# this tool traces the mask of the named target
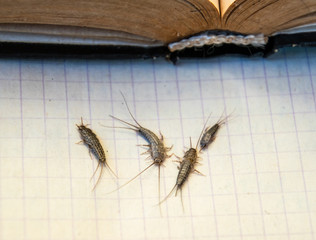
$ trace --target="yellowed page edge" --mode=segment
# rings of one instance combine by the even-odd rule
[[[220,9],[221,17],[223,17],[226,11],[236,0],[219,0],[220,4]]]
[[[209,2],[211,2],[218,11],[220,14],[220,12],[219,5],[220,7],[219,1],[221,0],[209,0]]]

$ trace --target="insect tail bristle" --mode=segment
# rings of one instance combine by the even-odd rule
[[[105,164],[111,173],[117,178],[119,177],[115,174],[115,173],[107,163],[106,161]]]
[[[177,186],[177,184],[174,185],[174,186],[166,197],[157,204],[160,205],[168,199],[171,195],[174,190]]]
[[[201,146],[200,144],[200,148],[199,153],[203,151],[202,150],[207,146],[205,145]]]
[[[96,183],[95,184],[92,190],[93,191],[94,191],[100,180],[103,172],[103,165],[101,165],[101,168],[99,176]],[[98,167],[100,164],[99,162]]]
[[[183,212],[186,211],[184,209],[183,198],[182,193],[182,189],[180,189],[180,193],[181,201]]]
[[[158,166],[158,200],[160,203],[160,163]],[[161,205],[159,205],[160,214],[162,215]]]
[[[125,97],[121,91],[120,92],[123,98],[128,111],[132,118],[139,127],[141,127],[141,126],[137,121],[131,112],[128,105],[126,100]]]
[[[125,186],[131,182],[147,170],[155,164],[155,162],[154,162],[148,166],[144,169],[131,179],[127,181],[127,182],[117,188],[110,192],[106,193],[106,195],[117,191]]]
[[[95,174],[97,171],[100,165],[100,162],[99,162],[96,169],[95,170],[93,174],[90,179],[90,182],[92,180],[95,175]]]
[[[159,202],[160,200],[160,165],[158,165],[158,192]]]

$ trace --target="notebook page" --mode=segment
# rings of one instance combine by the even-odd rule
[[[316,217],[316,179],[315,175],[316,99],[315,95],[316,77],[316,50],[312,48],[285,49],[268,59],[256,58],[222,57],[203,60],[184,60],[175,66],[163,60],[129,60],[121,61],[99,60],[54,60],[0,59],[0,65],[0,223],[0,239],[171,239],[315,239]],[[113,115],[135,125],[128,112],[120,92],[124,94],[131,112],[140,124],[157,134],[161,131],[166,147],[174,146],[168,153],[181,157],[190,146],[190,137],[194,148],[207,117],[211,114],[208,126],[215,124],[221,116],[232,115],[220,130],[214,143],[205,151],[199,153],[199,163],[194,166],[203,175],[192,172],[182,188],[183,209],[179,190],[176,198],[173,193],[159,208],[158,179],[158,166],[153,166],[132,182],[118,191],[108,194],[130,179],[153,162],[148,154],[142,155],[149,148],[138,146],[148,143],[134,130],[111,127],[127,127],[109,116]],[[89,155],[89,149],[81,143],[77,127],[81,122],[81,116],[84,123],[96,133],[106,151],[107,163],[120,178],[115,179],[106,167],[96,190],[92,190],[99,173],[90,181],[98,161]],[[178,161],[177,157],[173,156],[165,160],[160,172],[160,200],[170,192],[176,182]]]

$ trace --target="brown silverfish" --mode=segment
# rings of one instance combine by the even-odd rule
[[[93,191],[96,187],[99,182],[102,175],[104,165],[105,166],[107,166],[111,173],[117,178],[117,176],[114,172],[109,166],[106,161],[106,158],[104,150],[98,138],[94,132],[84,124],[82,118],[81,119],[81,125],[76,125],[80,134],[81,139],[82,139],[78,144],[83,142],[84,144],[88,146],[91,159],[92,159],[91,154],[91,153],[94,155],[98,162],[97,168],[95,170],[91,178],[92,179],[100,166],[101,168],[100,173],[96,183],[92,190]]]
[[[200,141],[200,151],[209,146],[216,138],[218,132],[223,125],[227,123],[228,118],[232,117],[231,116],[231,114],[223,118],[223,113],[222,115],[219,119],[213,126],[209,127],[206,128],[204,132]]]
[[[158,190],[159,202],[160,200],[160,166],[164,163],[165,159],[170,157],[173,155],[169,155],[166,153],[172,149],[172,147],[166,147],[164,146],[163,137],[161,133],[160,132],[161,138],[160,138],[154,133],[150,130],[140,125],[132,114],[130,110],[126,100],[123,94],[121,93],[125,103],[127,109],[130,115],[136,124],[136,125],[127,122],[111,115],[109,116],[129,126],[131,127],[114,127],[117,128],[123,128],[132,130],[137,132],[143,137],[147,140],[148,144],[146,145],[142,145],[140,146],[145,146],[150,148],[144,153],[149,153],[153,161],[152,163],[128,181],[116,189],[108,193],[110,193],[115,192],[128,184],[139,176],[144,172],[154,165],[158,165]]]
[[[182,159],[182,161],[177,161],[180,162],[180,166],[178,167],[179,171],[177,177],[176,182],[174,186],[166,197],[160,202],[159,201],[159,205],[168,199],[171,195],[174,190],[176,190],[175,195],[176,197],[177,195],[178,190],[180,190],[182,206],[184,211],[184,209],[182,197],[182,188],[184,184],[188,179],[189,176],[191,172],[195,172],[204,175],[196,169],[194,168],[195,166],[198,162],[199,157],[198,156],[198,151],[197,149],[204,130],[206,125],[207,121],[206,121],[200,135],[195,148],[192,148],[192,143],[190,137],[190,149],[186,151]]]

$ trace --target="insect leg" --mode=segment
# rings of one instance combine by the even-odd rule
[[[170,151],[173,147],[173,145],[170,147],[165,147],[166,152],[167,151]]]
[[[144,160],[147,161],[145,160],[150,160],[151,158],[151,156],[149,156]]]
[[[207,176],[206,175],[195,169],[192,171],[195,172],[203,176]]]
[[[140,155],[144,155],[150,153],[151,151],[151,149],[150,149],[146,151],[140,154]]]
[[[174,162],[181,163],[183,161],[179,160],[171,160]]]
[[[151,151],[146,151],[142,153],[139,154],[141,155],[145,155],[149,153]]]
[[[182,158],[173,153],[171,156],[174,155],[178,160],[182,159]]]
[[[173,156],[177,157],[179,159],[181,158],[179,157],[173,153],[171,155],[167,155],[166,158],[169,158]]]
[[[146,147],[150,147],[150,144],[138,144],[135,146],[139,146],[144,147],[142,146]]]

